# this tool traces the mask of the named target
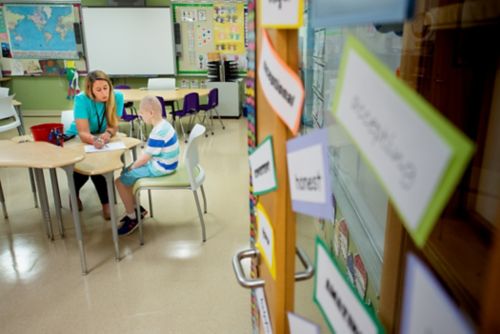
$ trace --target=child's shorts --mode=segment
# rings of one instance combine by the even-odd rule
[[[132,186],[138,179],[146,177],[153,177],[158,176],[152,173],[148,165],[149,164],[147,164],[137,168],[133,169],[122,173],[120,177],[121,182],[125,185],[128,186]]]

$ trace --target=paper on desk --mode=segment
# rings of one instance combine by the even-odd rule
[[[87,153],[102,152],[116,150],[122,149],[126,149],[126,147],[124,143],[120,141],[118,142],[114,142],[106,144],[103,148],[99,149],[96,148],[92,145],[85,145],[85,152]]]

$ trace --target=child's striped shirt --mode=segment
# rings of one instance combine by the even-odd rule
[[[146,153],[152,156],[150,163],[150,168],[153,174],[160,175],[168,174],[174,172],[178,165],[179,153],[179,146],[176,132],[170,123],[163,119],[163,120],[154,127],[151,132],[144,150]]]

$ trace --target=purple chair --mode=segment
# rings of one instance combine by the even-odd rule
[[[134,132],[134,121],[137,120],[139,124],[138,123],[139,130],[138,139],[142,140],[144,139],[142,127],[142,123],[139,117],[138,116],[137,111],[134,105],[134,102],[130,101],[124,103],[124,107],[121,118],[125,121],[129,123],[130,127],[129,128],[129,137],[131,137]],[[130,86],[126,85],[118,85],[113,88],[117,89],[130,89]],[[127,113],[127,109],[130,109],[130,113]]]
[[[214,88],[210,90],[208,97],[208,103],[199,106],[199,109],[205,111],[205,114],[203,118],[203,124],[205,120],[205,117],[208,117],[210,122],[210,131],[212,135],[214,135],[213,128],[213,112],[215,112],[221,124],[223,130],[225,127],[217,110],[218,102],[218,88]],[[208,132],[209,131],[205,132],[205,137],[208,137]]]
[[[165,103],[164,99],[160,96],[156,96],[157,98],[160,102],[162,110],[162,118],[167,118],[166,108],[165,107]]]
[[[184,127],[182,123],[181,118],[188,116],[191,116],[189,123],[190,127],[193,117],[199,112],[199,97],[198,93],[193,92],[188,94],[184,96],[183,105],[182,109],[173,111],[171,113],[173,120],[173,125],[175,129],[176,118],[179,118],[179,122],[182,130],[182,133],[184,137],[184,140],[187,144],[186,134],[184,130]]]

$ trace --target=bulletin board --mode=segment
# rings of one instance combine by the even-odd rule
[[[0,5],[0,43],[2,50],[1,58],[2,72],[11,76],[34,75],[63,75],[67,67],[75,68],[80,71],[86,71],[85,62],[82,58],[83,48],[80,37],[80,6],[72,4],[20,4],[10,3]]]
[[[178,74],[192,74],[207,75],[207,53],[216,51],[213,39],[213,4],[173,4],[174,12],[174,22],[179,23],[181,34],[181,57],[177,58]]]
[[[177,58],[178,75],[199,75],[203,76],[207,74],[207,54],[213,52],[217,52],[224,56],[229,60],[233,60],[237,62],[241,73],[246,73],[247,63],[245,43],[245,7],[243,3],[227,3],[223,2],[219,3],[216,2],[212,4],[203,4],[181,3],[172,5],[174,14],[174,22],[180,23],[181,47],[181,56]]]

